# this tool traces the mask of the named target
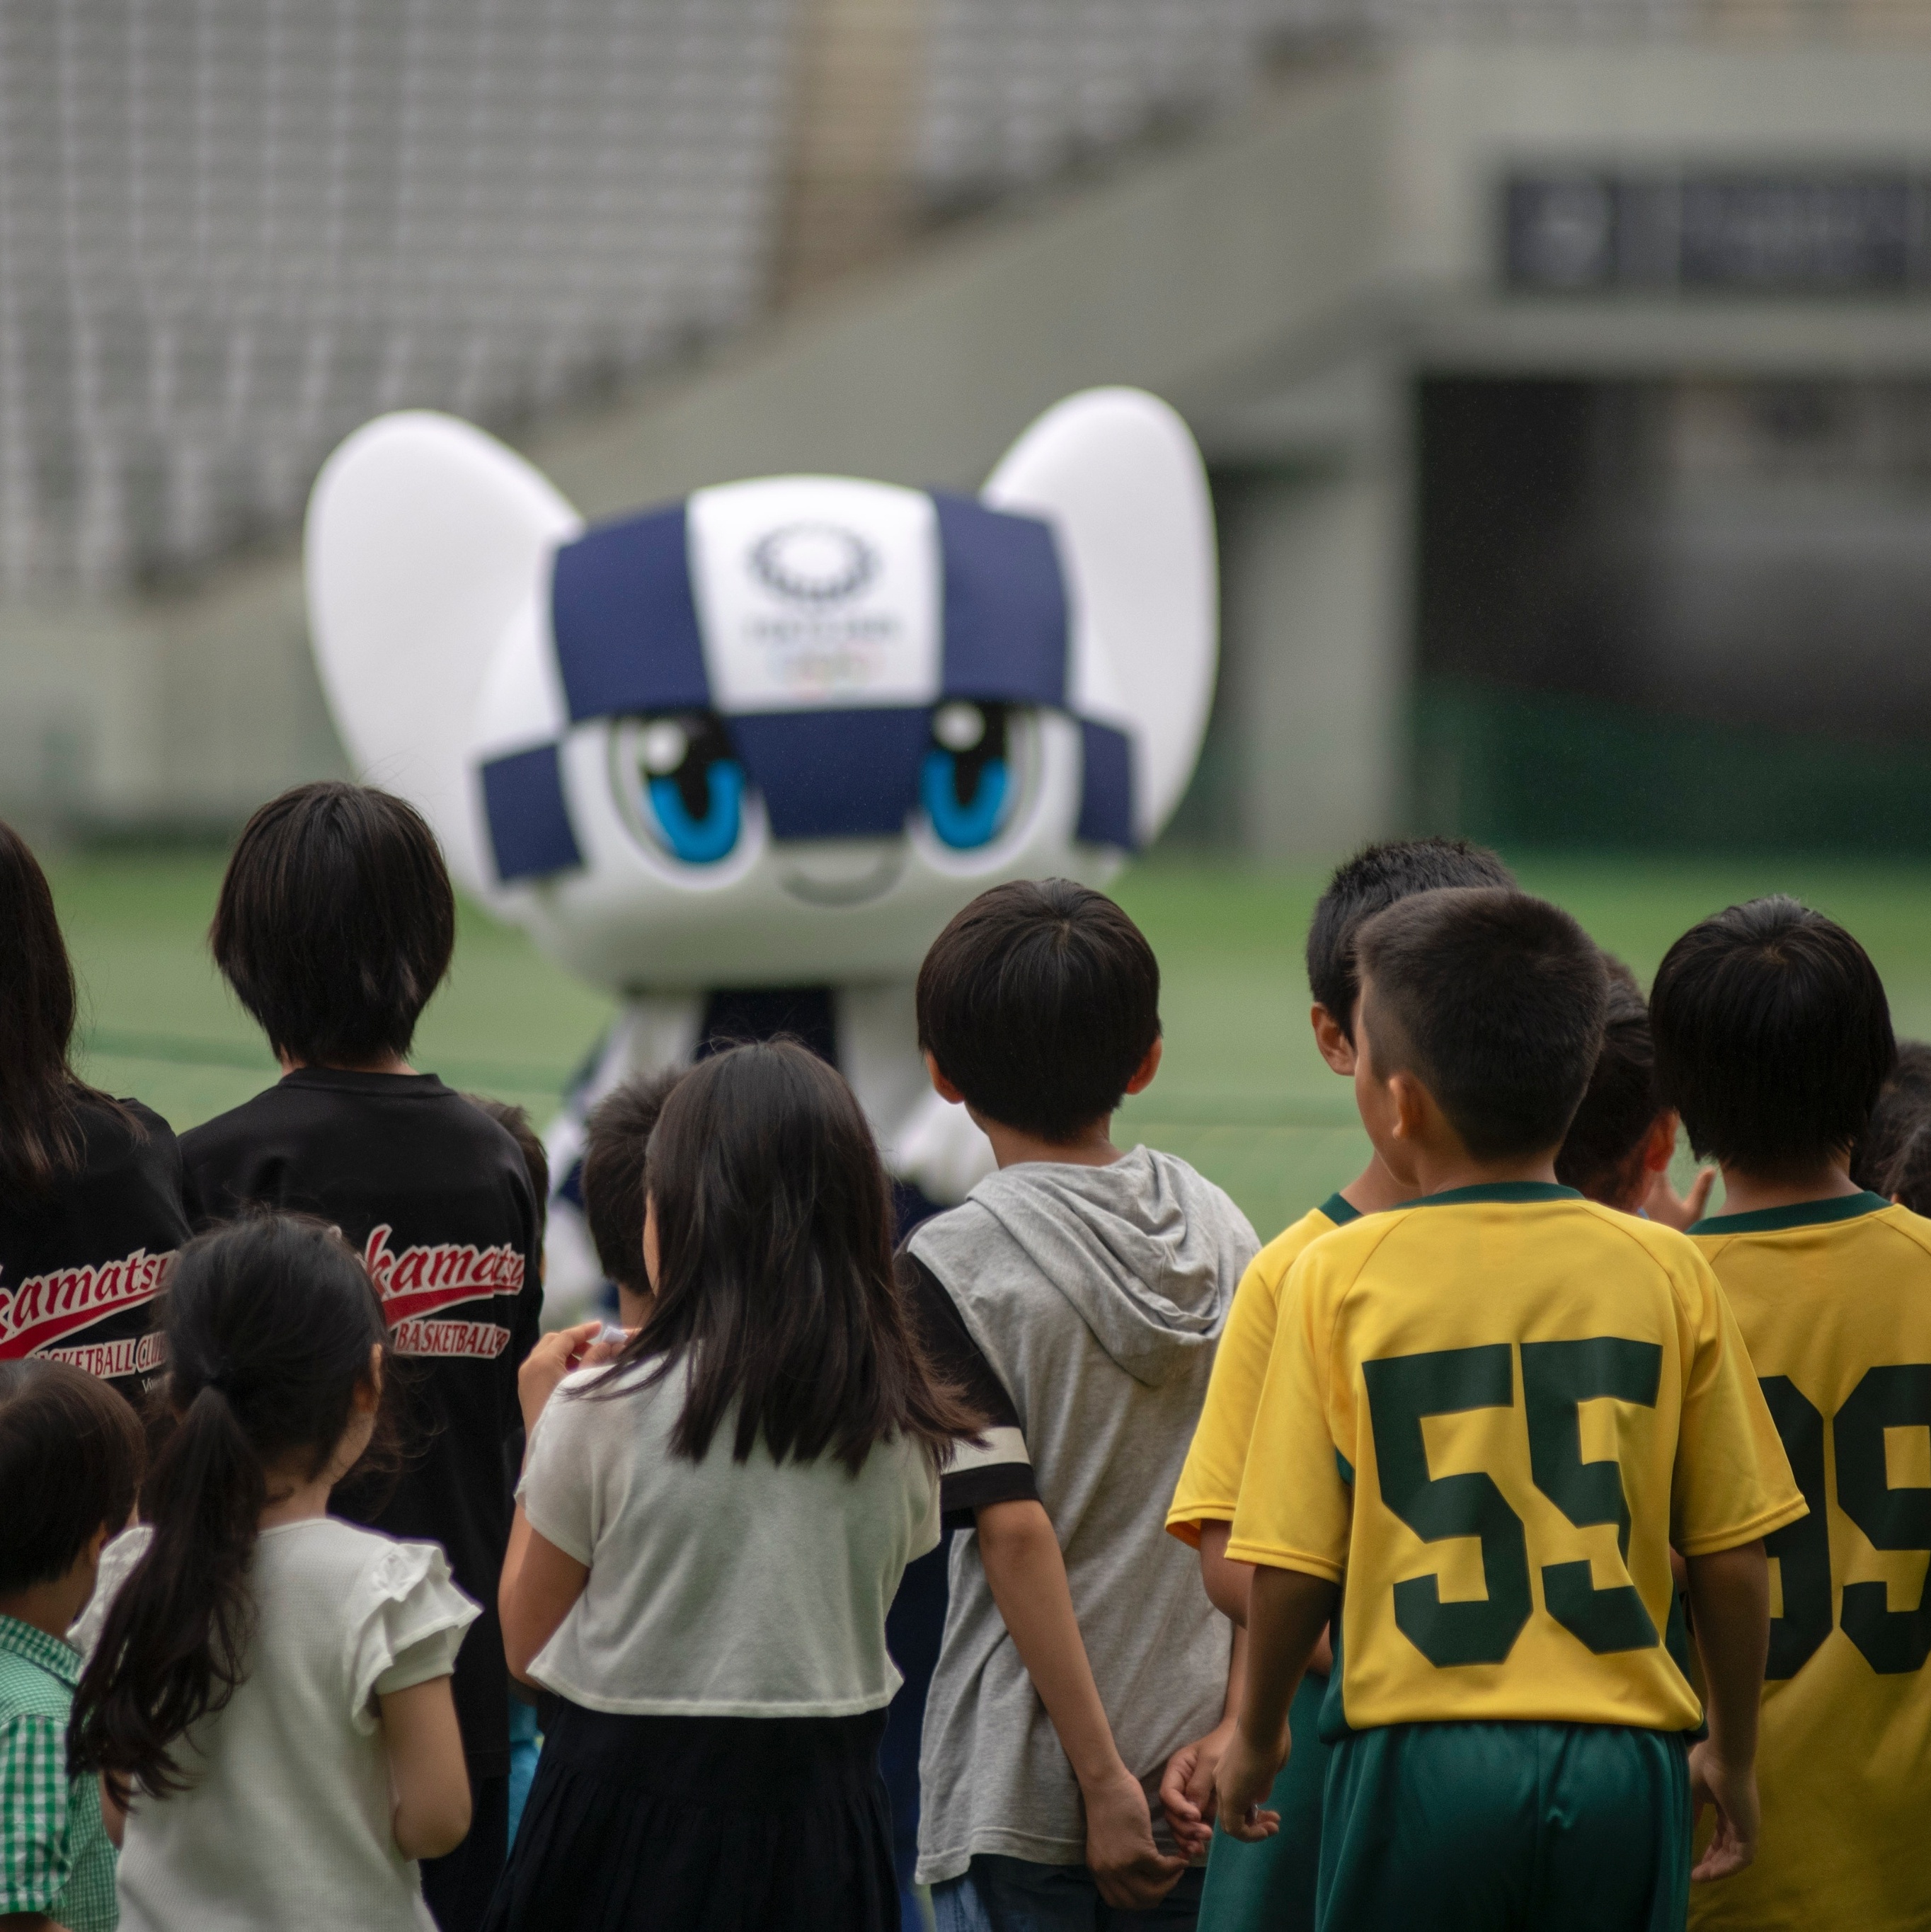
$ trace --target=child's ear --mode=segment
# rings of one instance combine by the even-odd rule
[[[966,1101],[964,1094],[943,1072],[932,1054],[928,1049],[923,1055],[932,1086],[941,1099],[951,1104],[961,1105]],[[1129,1091],[1137,1090],[1130,1088]]]
[[[1356,1069],[1356,1054],[1355,1045],[1340,1023],[1325,1006],[1317,1001],[1311,1008],[1310,1019],[1318,1051],[1333,1072],[1351,1078]]]
[[[1674,1110],[1664,1110],[1651,1125],[1644,1149],[1644,1166],[1647,1173],[1653,1175],[1666,1170],[1674,1157],[1677,1138],[1678,1116]]]
[[[1433,1104],[1431,1096],[1415,1076],[1405,1070],[1398,1070],[1389,1076],[1386,1084],[1392,1104],[1392,1118],[1390,1124],[1395,1138],[1412,1142],[1425,1136]]]
[[[1151,1084],[1158,1070],[1164,1054],[1164,1041],[1157,1036],[1126,1085],[1125,1092],[1129,1095],[1139,1094]]]

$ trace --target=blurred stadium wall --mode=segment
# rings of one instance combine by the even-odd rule
[[[800,466],[970,485],[1037,410],[1089,382],[1144,382],[1186,411],[1215,470],[1225,560],[1226,670],[1206,758],[1173,836],[1282,856],[1413,824],[1549,844],[1921,849],[1931,842],[1931,0],[65,0],[0,9],[0,811],[76,832],[227,826],[266,793],[341,761],[307,659],[293,536],[309,478],[335,440],[378,410],[424,404],[470,416],[527,448],[593,514],[743,474]]]

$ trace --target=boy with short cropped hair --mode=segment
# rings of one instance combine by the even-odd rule
[[[1931,1546],[1924,1430],[1931,1420],[1931,1223],[1857,1184],[1850,1163],[1894,1067],[1895,1048],[1883,983],[1864,950],[1842,926],[1785,897],[1731,907],[1683,935],[1659,968],[1651,1002],[1662,1092],[1681,1112],[1694,1147],[1722,1164],[1725,1210],[1690,1230],[1728,1296],[1811,1514],[1769,1538],[1780,1576],[1762,1701],[1763,1852],[1751,1870],[1692,1904],[1695,1928],[1856,1927],[1858,1932],[1900,1932],[1931,1924],[1931,1863],[1923,1852],[1931,1798],[1931,1616],[1922,1552]]]
[[[1371,1150],[1368,1164],[1354,1180],[1262,1248],[1241,1280],[1216,1355],[1206,1402],[1166,1521],[1170,1533],[1198,1548],[1204,1584],[1212,1600],[1238,1625],[1245,1625],[1251,1565],[1227,1562],[1224,1552],[1274,1340],[1281,1287],[1298,1256],[1320,1235],[1404,1198],[1401,1186]],[[1313,1000],[1310,1018],[1317,1048],[1333,1072],[1351,1078],[1355,1070],[1356,932],[1368,917],[1418,892],[1452,887],[1512,886],[1514,879],[1496,854],[1462,841],[1431,837],[1370,844],[1337,867],[1316,906],[1306,939],[1306,972]],[[1323,1640],[1294,1704],[1293,1752],[1268,1800],[1282,1821],[1277,1834],[1258,1844],[1213,1834],[1202,1920],[1215,1932],[1302,1932],[1313,1925],[1326,1753],[1317,1728],[1330,1658]],[[1230,1719],[1176,1759],[1161,1795],[1177,1836],[1194,1841],[1208,1832],[1214,1767],[1232,1730]]]
[[[1457,890],[1405,900],[1360,928],[1356,1097],[1371,1138],[1409,1202],[1314,1243],[1293,1269],[1227,1553],[1253,1564],[1246,1693],[1217,1781],[1222,1826],[1250,1839],[1272,1828],[1260,1806],[1287,1744],[1287,1712],[1306,1660],[1347,1583],[1323,1730],[1335,1741],[1324,1819],[1318,1923],[1332,1928],[1681,1923],[1692,1791],[1721,1814],[1699,1875],[1714,1878],[1749,1863],[1757,1839],[1752,1762],[1768,1609],[1763,1538],[1805,1511],[1716,1280],[1684,1236],[1587,1202],[1554,1180],[1553,1162],[1597,1058],[1607,993],[1601,955],[1567,914],[1526,895]],[[1665,1648],[1673,1543],[1685,1553],[1709,1692],[1709,1739],[1685,1754],[1698,1700]]]
[[[103,1546],[127,1524],[139,1486],[143,1459],[142,1432],[131,1406],[107,1385],[68,1363],[30,1358],[0,1363],[0,1494],[6,1498],[5,1533],[0,1534],[0,1922],[22,1931],[111,1932],[118,1923],[116,1852],[104,1814],[101,1778],[68,1776],[67,1731],[83,1659],[65,1636],[93,1594]]]
[[[1230,1626],[1203,1595],[1193,1558],[1163,1534],[1163,1513],[1194,1425],[1234,1286],[1257,1244],[1229,1198],[1174,1157],[1110,1142],[1113,1111],[1152,1080],[1161,1060],[1158,965],[1144,938],[1117,904],[1080,885],[1053,880],[998,886],[959,913],[927,953],[916,989],[920,1036],[938,1092],[967,1106],[992,1143],[999,1167],[959,1208],[926,1221],[907,1241],[902,1276],[935,1364],[988,1425],[958,1450],[942,1478],[941,1507],[962,1530],[952,1549],[950,1604],[925,1718],[917,1879],[930,1885],[939,1932],[1069,1932],[1107,1922],[1105,1910],[1137,1910],[1149,1928],[1193,1924],[1202,1874],[1168,1840],[1149,1800],[1174,1750],[1221,1718],[1229,1684]]]
[[[584,1210],[600,1266],[617,1292],[619,1326],[632,1331],[647,1321],[654,1299],[643,1264],[644,1177],[647,1145],[664,1106],[685,1071],[673,1069],[633,1077],[611,1090],[596,1107],[587,1119],[581,1182]]]
[[[401,1477],[383,1491],[361,1484],[336,1492],[335,1511],[396,1537],[440,1543],[463,1590],[485,1607],[458,1653],[453,1688],[473,1792],[473,1826],[463,1847],[423,1864],[424,1894],[441,1932],[465,1932],[479,1923],[506,1856],[509,1756],[508,1678],[495,1606],[512,1508],[502,1470],[504,1444],[520,1424],[516,1372],[539,1332],[542,1303],[540,1212],[517,1141],[502,1125],[407,1059],[419,1015],[448,972],[455,940],[455,897],[434,833],[407,802],[374,788],[330,782],[296,788],[260,809],[242,832],[224,878],[209,938],[218,967],[263,1031],[285,1071],[275,1087],[182,1136],[190,1210],[200,1223],[231,1218],[251,1203],[315,1215],[336,1226],[362,1255],[385,1306],[402,1412],[405,1455]]]

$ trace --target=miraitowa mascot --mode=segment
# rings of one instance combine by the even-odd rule
[[[327,700],[359,774],[415,802],[439,835],[459,884],[559,962],[624,1002],[549,1134],[554,1174],[547,1287],[554,1306],[581,1306],[599,1282],[580,1208],[581,1144],[586,1112],[618,1082],[743,1039],[794,1034],[840,1068],[863,1106],[898,1189],[902,1226],[962,1197],[993,1163],[979,1130],[931,1090],[917,1046],[912,988],[924,950],[951,915],[994,883],[1056,874],[1101,884],[1165,824],[1193,772],[1212,696],[1218,644],[1212,513],[1200,454],[1178,415],[1145,392],[1107,388],[1065,399],[1025,432],[975,497],[819,475],[771,477],[699,490],[682,502],[593,526],[528,463],[470,424],[427,411],[385,416],[350,436],[323,468],[308,509],[305,558],[312,637]],[[943,1569],[916,1565],[895,1612],[894,1649],[920,1707],[942,1615]],[[886,1755],[899,1831],[915,1816],[917,1708],[906,1730],[896,1707]]]

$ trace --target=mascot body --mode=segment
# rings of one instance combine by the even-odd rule
[[[631,1073],[688,1062],[721,1042],[793,1032],[840,1066],[871,1120],[907,1219],[959,1200],[992,1163],[978,1130],[931,1092],[917,1050],[911,988],[923,952],[949,916],[991,884],[1057,873],[1100,884],[1164,824],[1191,776],[1212,693],[1217,600],[1211,512],[1199,453],[1177,415],[1143,392],[1110,388],[1068,398],[1027,430],[975,499],[827,476],[775,477],[699,490],[681,503],[593,528],[526,461],[470,425],[426,411],[379,418],[348,439],[321,471],[307,518],[306,566],[311,631],[326,695],[358,772],[422,809],[464,888],[560,963],[625,1001],[553,1126],[550,1295],[566,1308],[597,1286],[577,1188],[584,1114]]]
[[[624,1000],[553,1127],[548,1292],[566,1310],[592,1294],[600,1277],[581,1215],[581,1146],[587,1109],[617,1082],[740,1039],[795,1033],[841,1069],[864,1106],[898,1187],[901,1222],[960,1198],[992,1164],[990,1148],[965,1114],[932,1093],[917,1046],[912,987],[924,950],[953,913],[996,882],[1058,874],[1100,884],[1164,824],[1191,776],[1210,703],[1216,657],[1216,582],[1211,512],[1199,453],[1177,416],[1144,393],[1102,389],[1068,398],[1026,432],[975,499],[830,477],[773,478],[699,490],[682,503],[593,529],[524,460],[471,426],[428,412],[383,417],[350,437],[321,471],[308,515],[306,562],[311,632],[326,697],[359,773],[416,803],[437,832],[461,885],[562,964]],[[944,1550],[909,1569],[887,1628],[906,1687],[893,1705],[882,1752],[910,1927],[922,1708],[944,1619]]]

